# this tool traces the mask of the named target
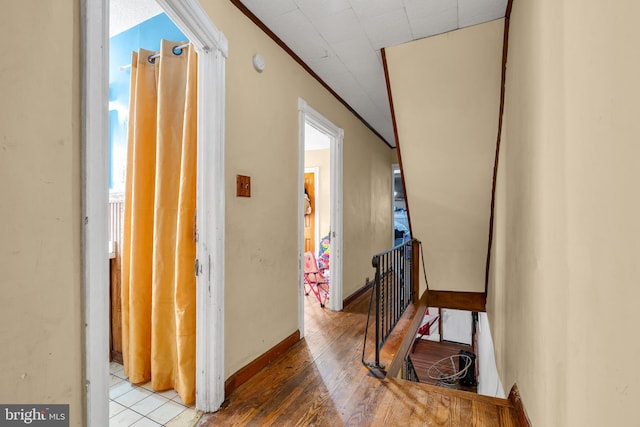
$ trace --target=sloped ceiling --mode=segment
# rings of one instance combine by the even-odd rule
[[[401,157],[413,236],[422,241],[430,290],[484,292],[490,222],[493,177],[500,99],[504,20],[499,20],[424,39],[387,49],[386,56],[400,143]]]

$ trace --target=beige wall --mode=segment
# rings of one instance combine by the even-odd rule
[[[396,148],[395,148],[390,151],[391,164],[392,163],[399,163],[399,161]]]
[[[488,312],[491,318],[499,370],[506,389],[517,382],[533,426],[569,426],[636,425],[637,403],[640,399],[640,373],[635,366],[640,351],[635,315],[640,298],[638,257],[640,237],[640,199],[638,195],[640,144],[640,105],[640,52],[637,47],[640,4],[633,0],[617,2],[615,7],[595,0],[558,2],[550,0],[530,2],[516,0],[513,5],[507,66],[505,132],[500,168],[494,268],[489,296]]]
[[[392,169],[389,159],[389,148],[382,143],[373,145],[369,143],[370,130],[363,126],[356,126],[348,139],[345,130],[344,161],[343,171],[344,177],[344,195],[343,199],[344,215],[344,238],[343,257],[344,279],[344,296],[348,297],[363,286],[367,278],[373,278],[375,273],[371,264],[372,255],[392,247],[390,238],[393,228],[391,178]]]
[[[388,48],[386,54],[398,130],[399,143],[412,226],[413,237],[422,240],[430,287],[434,289],[484,292],[492,180],[497,129],[503,30],[503,19]]]
[[[229,376],[298,329],[297,257],[298,237],[296,233],[298,197],[298,97],[344,130],[344,296],[348,295],[364,284],[364,279],[372,274],[370,259],[372,254],[388,247],[391,224],[389,148],[372,133],[268,37],[228,1],[202,0],[203,5],[216,25],[222,30],[229,41],[229,58],[227,62],[226,141],[226,166],[227,190],[226,205],[225,372]],[[235,174],[250,175],[252,180],[252,198],[235,198]],[[252,67],[252,56],[259,51],[264,56],[266,65],[264,72],[258,74]]]
[[[0,19],[0,33],[12,46],[1,59],[0,100],[0,267],[3,296],[0,300],[0,361],[0,403],[70,403],[72,426],[82,425],[83,392],[81,203],[80,92],[80,1],[74,0],[51,2],[27,0],[20,2],[5,2]],[[389,149],[245,17],[229,1],[205,0],[202,4],[229,40],[230,57],[227,63],[226,170],[227,175],[225,369],[228,376],[297,330],[297,234],[291,231],[297,222],[298,96],[345,131],[344,147],[345,239],[345,296],[357,289],[371,272],[370,255],[387,247],[390,226]],[[252,199],[235,198],[235,174],[246,174],[252,177]],[[260,75],[253,70],[250,57],[258,50],[265,56],[267,69]]]
[[[318,233],[320,239],[328,234],[330,226],[330,149],[316,150],[305,151],[305,168],[318,168],[318,176],[315,185],[318,196],[316,200],[316,209],[315,213],[318,217],[319,228]],[[316,254],[320,248],[318,246],[319,242],[316,242]]]
[[[81,267],[80,138],[80,2],[76,0],[49,2],[27,0],[18,2],[3,2],[0,17],[0,35],[12,45],[0,59],[0,229],[0,354],[0,403],[51,403],[70,404],[71,426],[83,426],[83,380]]]

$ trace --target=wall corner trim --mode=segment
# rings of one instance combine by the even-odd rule
[[[517,415],[519,422],[522,427],[531,427],[532,425],[527,415],[516,383],[515,382],[511,389],[509,394],[508,399],[513,405]]]

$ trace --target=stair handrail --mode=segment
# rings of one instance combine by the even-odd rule
[[[421,243],[415,238],[404,243],[374,255],[372,259],[372,265],[375,269],[375,276],[374,287],[371,296],[363,346],[362,362],[377,377],[382,378],[386,375],[385,366],[380,363],[380,350],[409,305],[418,301],[418,289],[419,257]],[[375,359],[372,363],[364,361],[371,309],[375,298]]]

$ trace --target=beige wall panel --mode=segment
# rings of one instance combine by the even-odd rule
[[[304,99],[312,107],[344,130],[344,297],[363,286],[365,277],[372,276],[371,255],[388,247],[391,226],[389,148],[380,140],[258,28],[228,1],[202,0],[203,5],[213,20],[229,40],[229,55],[226,71],[226,170],[227,186],[226,209],[225,367],[226,376],[230,375],[297,330],[298,284],[297,279],[298,133],[298,97]],[[250,175],[252,180],[252,198],[235,197],[235,178],[237,174]],[[264,56],[266,67],[262,73],[255,72],[251,57],[258,52]],[[385,202],[377,201],[382,193]]]
[[[391,163],[399,163],[399,161],[397,153],[397,149],[392,149],[390,153],[391,159]]]
[[[0,276],[0,379],[0,403],[49,403],[70,404],[70,425],[83,426],[83,376],[81,268],[80,135],[80,2],[76,0],[49,2],[26,0],[18,2],[3,2],[0,17],[0,34],[11,46],[0,58]]]
[[[411,217],[413,236],[423,242],[429,283],[432,289],[484,292],[493,166],[497,132],[502,44],[504,21],[495,21],[389,48],[386,52],[398,130],[399,144]]]
[[[493,268],[488,303],[500,373],[506,389],[517,382],[533,425],[559,426],[635,425],[637,418],[637,403],[640,399],[640,371],[634,368],[640,348],[634,317],[640,290],[637,285],[640,272],[637,254],[640,249],[640,202],[636,185],[639,181],[640,90],[640,52],[637,48],[637,22],[640,18],[640,4],[629,0],[612,7],[597,1],[570,1],[563,6],[551,0],[536,2],[514,2],[510,31],[507,70],[505,130],[499,176]]]

